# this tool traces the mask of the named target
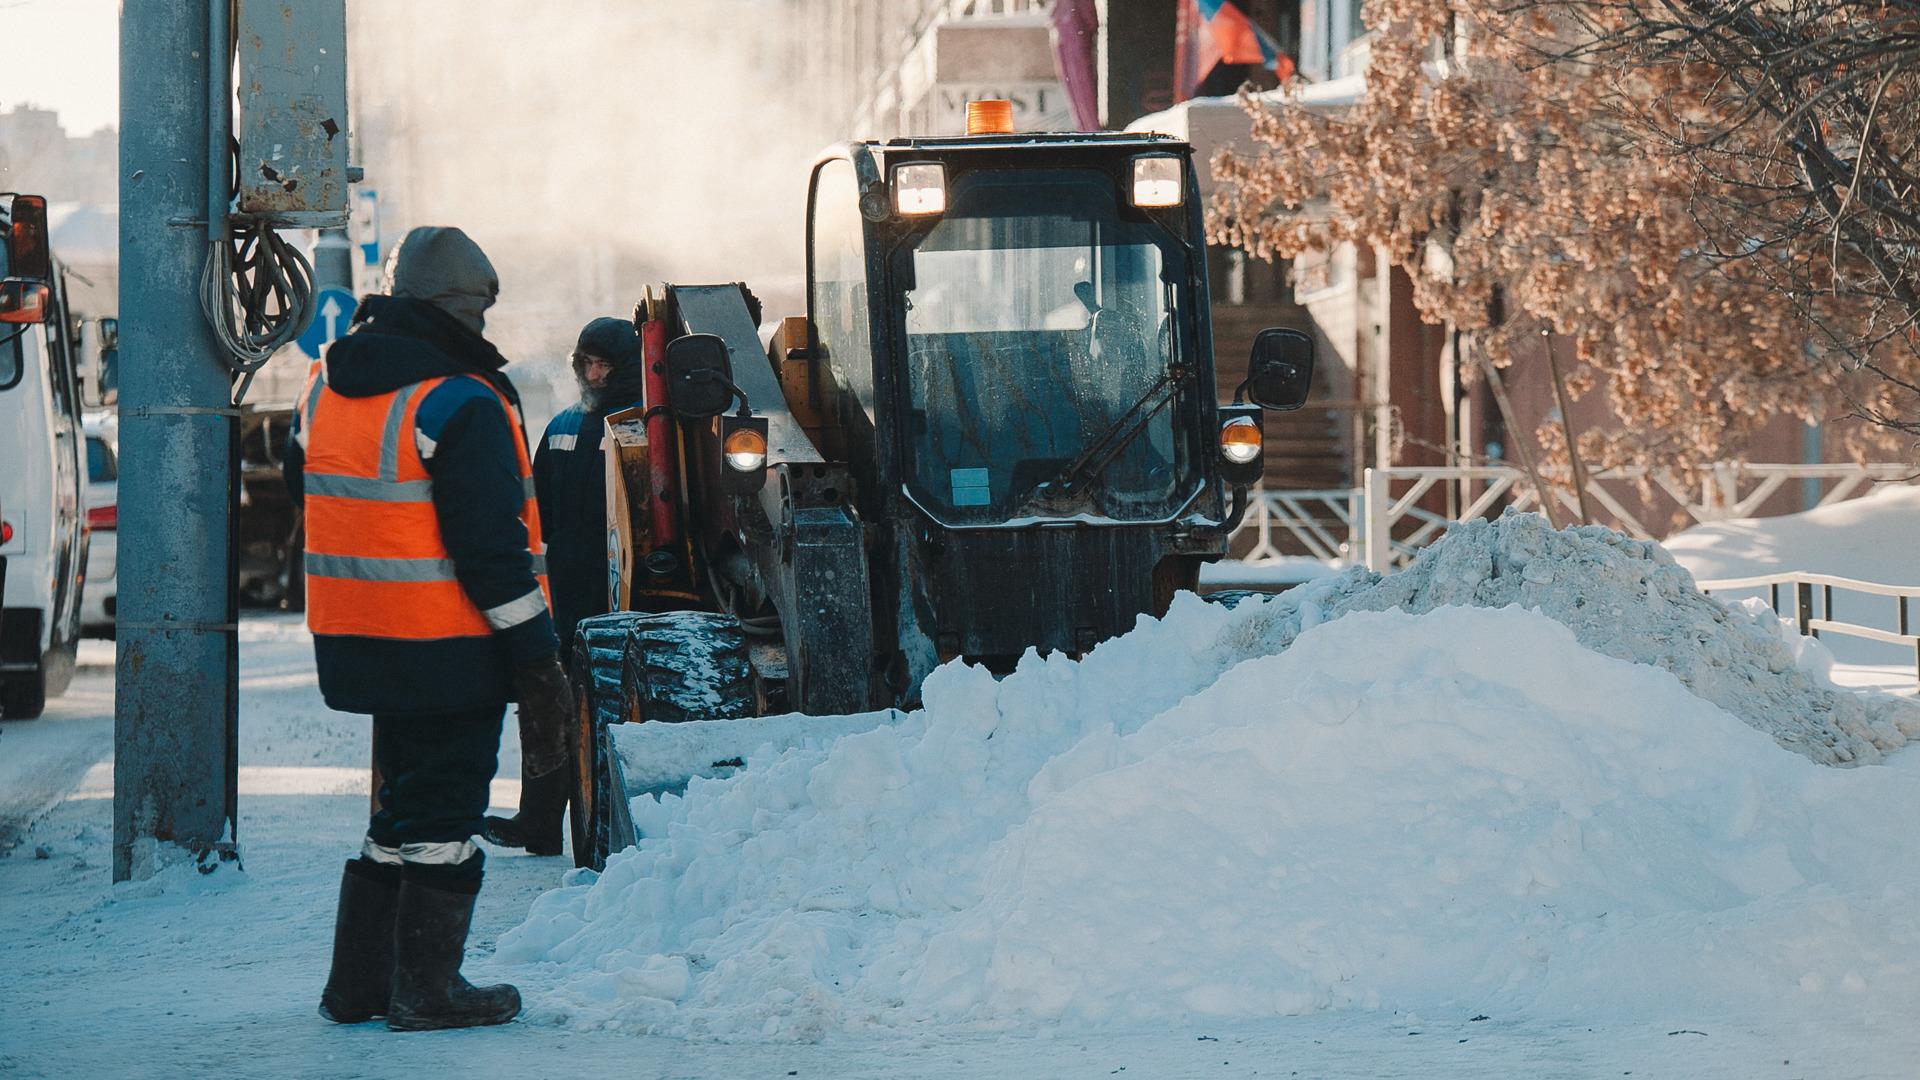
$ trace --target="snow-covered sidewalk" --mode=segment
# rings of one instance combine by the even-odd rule
[[[928,714],[844,747],[759,763],[651,815],[676,839],[624,857],[600,883],[555,893],[568,864],[493,851],[468,961],[475,980],[514,979],[528,991],[530,1020],[497,1029],[408,1035],[328,1025],[313,1012],[325,971],[338,869],[364,827],[367,726],[319,703],[306,634],[289,618],[251,618],[243,625],[240,841],[246,872],[173,870],[150,882],[109,886],[111,762],[98,763],[0,866],[0,1074],[28,1076],[378,1076],[409,1075],[813,1077],[1911,1077],[1920,1031],[1908,1021],[1920,962],[1920,860],[1907,816],[1920,808],[1920,750],[1854,770],[1815,765],[1690,693],[1667,671],[1587,652],[1559,625],[1529,611],[1453,609],[1475,589],[1457,558],[1406,593],[1419,614],[1338,611],[1356,602],[1358,579],[1229,613],[1197,604],[1081,661],[1035,663],[1004,683],[949,671]],[[54,722],[95,723],[111,708],[110,652],[90,645],[84,690]],[[698,1025],[773,1018],[774,1039],[734,1029],[731,1042],[640,1032]],[[1506,581],[1537,602],[1553,575],[1509,563]],[[698,966],[680,987],[664,986],[655,946]],[[842,1012],[790,993],[811,978],[847,1003]],[[495,802],[515,801],[511,723]],[[930,907],[914,891],[944,871],[948,898]],[[889,844],[932,837],[954,844],[907,853]],[[1592,564],[1567,582],[1600,596]],[[1233,987],[1260,987],[1264,1005],[1231,998]],[[858,897],[814,889],[836,874]],[[1170,931],[1186,944],[1171,951],[1146,939]],[[959,810],[915,799],[954,793]],[[1674,622],[1678,642],[1707,628]],[[890,1006],[885,981],[912,992]]]

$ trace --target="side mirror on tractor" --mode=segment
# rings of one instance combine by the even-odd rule
[[[732,381],[729,354],[723,338],[712,334],[688,334],[675,339],[668,344],[665,355],[669,408],[680,420],[700,420],[718,416],[741,394]]]
[[[745,393],[732,381],[730,358],[724,339],[714,334],[688,334],[669,342],[665,355],[669,408],[682,422],[719,419],[713,426],[722,450],[721,490],[729,494],[750,494],[764,487],[768,454],[768,418],[752,416]],[[736,415],[720,416],[737,398],[741,405]]]
[[[1314,363],[1314,344],[1311,336],[1298,330],[1283,328],[1270,328],[1259,332],[1253,345],[1246,380],[1235,394],[1238,401],[1242,393],[1255,404],[1276,411],[1298,410],[1308,400]]]

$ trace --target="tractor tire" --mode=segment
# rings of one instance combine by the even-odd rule
[[[592,685],[597,713],[584,755],[585,778],[592,786],[584,799],[592,824],[577,851],[576,864],[602,869],[608,857],[630,844],[634,833],[627,801],[634,795],[619,784],[613,762],[612,726],[621,722],[682,722],[752,716],[758,711],[745,633],[735,618],[703,612],[683,611],[633,617],[623,624],[624,641],[616,682],[609,688],[597,644]],[[607,717],[609,702],[617,702],[617,718]]]
[[[757,703],[745,631],[734,617],[702,612],[672,612],[639,619],[629,630],[621,682],[629,722],[682,722],[711,719],[729,719],[756,715]]]
[[[596,840],[596,794],[610,789],[610,778],[602,775],[607,769],[605,727],[624,721],[621,676],[628,630],[633,623],[645,616],[627,611],[586,618],[576,628],[568,671],[575,695],[575,723],[571,741],[574,774],[570,800],[570,837],[575,866],[599,868],[605,860],[595,861],[595,851],[604,851],[605,840]]]

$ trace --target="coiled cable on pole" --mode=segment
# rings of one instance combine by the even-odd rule
[[[294,341],[311,323],[315,313],[314,276],[310,261],[265,221],[235,221],[226,240],[211,243],[199,288],[201,304],[227,364],[240,381],[232,401],[237,405],[244,398],[254,376],[278,349]]]

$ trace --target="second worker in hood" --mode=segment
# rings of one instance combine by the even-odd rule
[[[554,417],[538,442],[533,465],[537,501],[548,544],[547,555],[555,625],[563,658],[571,656],[573,632],[581,619],[608,612],[605,468],[602,444],[606,415],[642,401],[644,376],[639,337],[631,321],[605,316],[591,321],[582,329],[570,359],[582,400]],[[563,772],[523,782],[520,810],[512,819],[487,817],[485,836],[498,845],[523,848],[534,855],[559,855],[562,851],[562,825],[568,798],[569,776]]]

